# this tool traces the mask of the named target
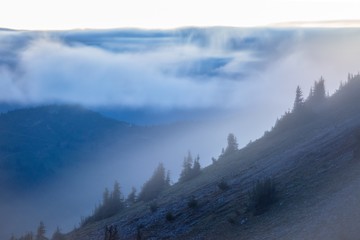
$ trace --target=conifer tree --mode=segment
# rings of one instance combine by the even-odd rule
[[[300,86],[297,86],[295,99],[293,108],[293,112],[298,111],[302,107],[304,103],[303,94],[301,89]]]
[[[109,215],[113,215],[119,212],[124,206],[124,201],[122,196],[119,182],[115,181],[113,188],[113,190],[110,197],[110,201],[107,207],[109,212]],[[104,204],[105,206],[105,203]]]
[[[310,90],[310,92],[309,97],[308,97],[306,102],[311,105],[315,105],[321,103],[326,97],[325,82],[323,77],[321,77],[319,81],[315,81],[314,85]]]
[[[238,145],[237,140],[234,134],[230,133],[227,138],[227,142],[228,144],[225,150],[224,154],[227,154],[236,152],[238,149]]]
[[[46,231],[45,230],[45,226],[43,222],[41,221],[38,227],[37,231],[36,240],[47,240],[47,238],[45,236]]]
[[[200,159],[199,155],[198,155],[194,162],[193,168],[192,171],[192,177],[195,177],[199,175],[201,171],[201,166],[199,161]]]
[[[165,182],[167,187],[170,187],[171,185],[170,171],[168,169],[166,176]]]
[[[103,200],[102,204],[105,205],[109,203],[110,199],[110,193],[108,188],[105,188],[103,195]]]
[[[151,178],[144,184],[142,189],[139,195],[138,199],[144,201],[148,201],[152,200],[157,197],[160,193],[162,191],[167,187],[165,169],[162,163],[160,163],[154,172]]]
[[[320,101],[324,99],[325,99],[326,95],[325,86],[325,82],[322,76],[319,81],[315,82],[314,89],[314,97],[316,101]]]
[[[183,165],[183,169],[180,175],[179,182],[184,182],[189,180],[199,175],[201,171],[201,168],[199,160],[200,158],[201,157],[197,156],[194,161],[193,158],[190,151],[189,150],[187,157],[185,157]]]
[[[188,151],[188,155],[184,158],[183,165],[183,167],[182,172],[181,172],[179,181],[182,182],[189,180],[191,178],[191,174],[193,165],[193,158],[190,151]]]
[[[133,205],[136,201],[137,200],[136,197],[136,188],[134,187],[132,187],[132,191],[129,194],[126,200],[127,205],[129,206]]]
[[[119,182],[115,181],[112,194],[111,193],[111,197],[112,201],[113,201],[120,204],[122,201],[123,200],[122,197],[120,186]]]
[[[311,86],[309,93],[308,98],[307,96],[306,102],[311,102],[313,98],[314,94],[313,86],[312,88]]]

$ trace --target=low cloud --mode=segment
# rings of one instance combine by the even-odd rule
[[[175,60],[167,58],[160,53],[134,54],[115,54],[98,49],[84,46],[78,47],[70,47],[58,42],[46,40],[38,40],[30,45],[20,56],[21,72],[14,76],[13,85],[9,89],[23,93],[22,97],[18,95],[19,100],[32,103],[61,102],[79,103],[86,105],[117,105],[131,107],[155,106],[160,107],[184,107],[195,105],[202,107],[215,104],[212,99],[216,99],[217,83],[211,82],[201,83],[185,78],[178,78],[162,73],[163,65]],[[201,90],[204,94],[198,94]]]
[[[330,93],[336,89],[341,80],[345,80],[348,72],[357,72],[360,55],[357,46],[360,35],[353,29],[257,29],[211,28],[204,29],[191,28],[169,31],[153,31],[131,30],[52,32],[13,32],[0,35],[0,47],[2,52],[0,72],[0,102],[17,102],[29,104],[66,103],[76,103],[92,107],[115,106],[133,109],[200,109],[241,108],[245,114],[256,108],[271,109],[271,116],[277,116],[290,107],[296,86],[301,84],[306,94],[313,81],[324,75]],[[13,52],[7,50],[13,48]]]
[[[172,36],[165,36],[153,33],[149,36],[128,33],[119,38],[115,36],[113,42],[109,42],[113,33],[108,32],[109,38],[100,37],[94,33],[84,36],[80,32],[77,38],[54,33],[35,33],[30,40],[19,34],[18,39],[26,38],[21,46],[14,46],[16,54],[16,68],[1,67],[1,87],[0,101],[42,104],[52,102],[77,103],[92,106],[105,106],[112,105],[133,108],[177,108],[181,109],[194,108],[209,108],[226,107],[236,104],[239,97],[239,91],[246,91],[240,82],[245,80],[254,69],[264,63],[264,59],[259,57],[259,50],[264,51],[264,44],[259,44],[258,39],[245,37],[238,30],[233,33],[228,29],[215,29],[201,30],[192,29],[166,33]],[[235,41],[243,41],[246,47],[242,46]],[[119,50],[113,50],[116,44]],[[149,42],[150,47],[146,48]]]

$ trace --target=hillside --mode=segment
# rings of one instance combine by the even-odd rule
[[[67,239],[86,240],[103,239],[105,226],[112,225],[118,227],[120,239],[357,239],[360,225],[359,221],[360,212],[357,206],[360,199],[359,192],[360,174],[360,107],[357,103],[360,99],[360,75],[349,77],[348,83],[332,96],[317,102],[308,100],[301,110],[285,114],[277,123],[274,128],[260,139],[240,150],[219,160],[212,165],[204,169],[201,175],[189,182],[177,183],[165,191],[156,200],[159,209],[154,212],[149,210],[149,203],[141,202],[111,218],[87,225],[67,234]],[[278,199],[266,212],[257,216],[248,210],[251,203],[248,194],[257,181],[270,177],[274,181]],[[197,208],[190,208],[187,203],[194,198],[198,201]],[[226,180],[229,190],[220,190],[218,184]],[[172,216],[171,221],[166,217],[170,212]]]
[[[183,146],[183,142],[189,142],[189,137],[194,135],[192,129],[199,125],[188,123],[182,123],[157,126],[137,126],[105,117],[98,113],[79,106],[69,105],[49,105],[15,110],[0,114],[0,192],[1,196],[0,203],[0,239],[7,239],[12,233],[18,236],[33,229],[36,222],[43,221],[47,224],[47,231],[53,232],[59,224],[64,231],[72,230],[74,224],[78,224],[82,216],[86,216],[90,214],[99,198],[102,190],[116,180],[121,183],[122,191],[130,191],[132,186],[138,187],[145,181],[155,165],[160,161],[168,161],[166,166],[176,170],[181,163],[181,156],[188,148]],[[175,179],[177,172],[171,171]],[[141,172],[141,174],[131,174],[135,172]],[[190,140],[194,142],[196,138]]]
[[[131,138],[137,134],[139,127],[133,127],[125,123],[106,118],[97,113],[90,111],[78,106],[72,106],[50,105],[51,106],[36,107],[11,111],[0,115],[0,164],[2,173],[1,175],[6,181],[2,180],[1,183],[8,183],[13,188],[30,186],[41,183],[45,179],[55,175],[61,169],[79,164],[83,161],[90,161],[83,158],[87,153],[103,148],[112,141],[118,140],[123,138],[123,149],[127,148],[126,144],[131,144]]]

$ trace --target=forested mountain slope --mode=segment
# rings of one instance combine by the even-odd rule
[[[299,96],[292,111],[287,113],[277,122],[272,130],[265,133],[263,137],[240,150],[224,154],[210,166],[205,168],[199,176],[188,181],[177,183],[165,190],[152,202],[139,202],[110,218],[85,225],[68,234],[66,238],[75,240],[104,239],[107,225],[117,227],[116,237],[120,239],[356,239],[360,233],[359,212],[357,205],[360,199],[359,189],[360,175],[360,97],[360,75],[349,76],[348,82],[331,97],[325,96],[323,79],[315,83],[314,89],[306,100]],[[154,202],[157,207],[155,211],[148,207]]]

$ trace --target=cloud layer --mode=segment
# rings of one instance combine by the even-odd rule
[[[13,48],[13,52],[5,53],[2,59],[0,100],[8,102],[15,101],[31,103],[65,102],[96,106],[101,105],[118,105],[133,108],[144,107],[167,108],[196,108],[224,106],[232,102],[237,94],[238,82],[243,80],[252,70],[263,63],[261,55],[270,50],[258,43],[258,39],[244,37],[245,33],[237,30],[233,33],[228,29],[207,29],[203,30],[191,29],[184,29],[179,31],[159,32],[146,32],[131,30],[116,32],[87,32],[33,33],[31,39],[28,33],[15,33],[2,37],[2,50]],[[7,46],[9,39],[18,39],[18,45]]]
[[[331,92],[335,90],[341,80],[345,79],[347,72],[358,72],[359,49],[357,45],[360,35],[355,29],[287,29],[187,28],[168,31],[150,31],[129,29],[102,31],[30,32],[0,31],[0,102],[17,102],[29,104],[45,104],[54,102],[82,104],[88,106],[117,106],[132,109],[182,109],[255,108],[259,106],[275,108],[275,113],[279,115],[279,109],[283,111],[290,106],[296,85],[301,85],[307,91],[313,81],[323,75]]]

